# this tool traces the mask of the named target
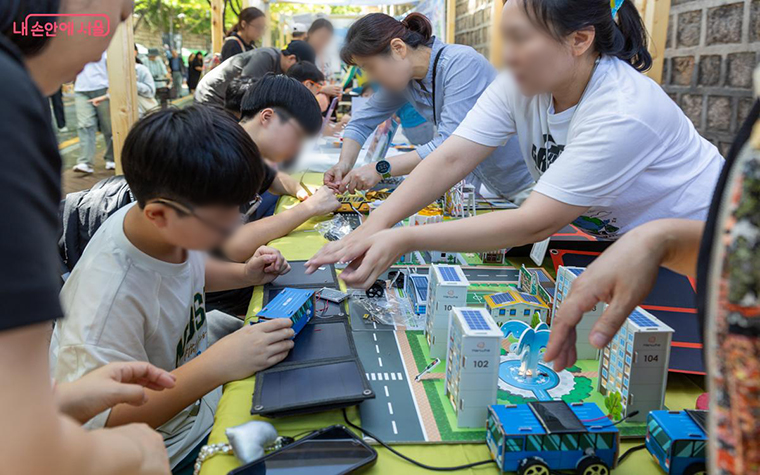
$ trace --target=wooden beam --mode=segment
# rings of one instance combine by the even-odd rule
[[[646,74],[660,84],[662,80],[665,47],[668,31],[668,26],[671,0],[637,0],[636,5],[643,19],[649,38],[649,51],[653,59],[653,63],[652,67]]]
[[[130,15],[127,20],[119,26],[110,44],[107,54],[107,65],[109,81],[110,108],[114,158],[116,166],[116,174],[122,174],[121,159],[121,152],[127,135],[131,127],[138,119],[138,112],[133,25],[133,19]]]
[[[501,63],[501,38],[499,33],[499,28],[504,0],[492,0],[493,5],[492,5],[490,33],[489,57],[489,61],[498,69]]]
[[[446,29],[445,42],[451,44],[455,43],[455,38],[456,6],[456,0],[446,0]]]
[[[212,46],[212,53],[221,53],[224,36],[224,23],[223,18],[224,0],[211,0],[211,24]]]

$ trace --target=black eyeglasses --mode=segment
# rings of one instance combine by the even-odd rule
[[[180,213],[192,216],[197,219],[206,226],[223,236],[228,237],[234,233],[238,227],[247,222],[250,217],[259,207],[261,203],[261,197],[257,194],[254,199],[247,204],[247,210],[240,215],[240,220],[238,224],[231,228],[223,227],[197,214],[194,207],[188,204],[163,198],[157,198],[149,201],[148,203],[156,203],[163,204],[171,208]]]

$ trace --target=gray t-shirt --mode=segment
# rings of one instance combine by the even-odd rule
[[[244,52],[231,57],[202,77],[196,89],[194,97],[195,102],[210,105],[224,106],[226,91],[230,82],[241,76],[259,78],[270,72],[277,74],[282,73],[280,65],[281,50],[273,47],[266,47]]]

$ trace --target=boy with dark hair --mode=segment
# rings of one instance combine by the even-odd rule
[[[267,75],[260,79],[245,95],[242,101],[241,125],[257,145],[264,158],[277,163],[290,160],[298,155],[303,142],[319,133],[322,125],[322,118],[317,101],[313,94],[295,79],[285,76]],[[281,213],[246,224],[226,242],[223,249],[227,257],[236,261],[243,261],[249,258],[258,246],[285,235],[311,218],[333,212],[340,206],[332,190],[327,187],[321,187],[303,202]]]
[[[211,429],[222,383],[243,378],[281,361],[293,345],[289,320],[280,319],[245,327],[208,346],[205,292],[264,284],[290,269],[277,250],[260,246],[245,264],[214,261],[204,252],[218,247],[241,223],[239,207],[256,199],[264,170],[257,147],[233,118],[212,108],[193,106],[181,110],[169,109],[151,113],[136,124],[127,137],[123,151],[123,171],[137,202],[124,207],[111,216],[96,232],[60,293],[67,317],[56,324],[49,352],[55,380],[68,382],[112,361],[147,361],[172,373],[176,380],[175,388],[161,392],[149,391],[147,402],[139,407],[119,405],[87,422],[90,427],[117,426],[134,422],[145,422],[162,433],[174,473],[193,465],[197,452]]]
[[[322,83],[326,80],[324,75],[315,64],[307,61],[301,61],[290,68],[287,74],[287,76],[291,77],[302,83],[305,86],[316,96],[321,91]]]
[[[240,113],[242,100],[245,94],[258,80],[257,78],[247,77],[238,77],[231,81],[225,94],[224,108],[238,119],[240,119],[241,111]]]

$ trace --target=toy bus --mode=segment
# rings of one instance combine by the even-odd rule
[[[707,411],[690,410],[678,411],[656,410],[649,413],[647,419],[646,448],[665,472],[670,475],[706,475],[706,423]]]
[[[296,335],[305,327],[314,314],[315,305],[315,291],[307,289],[285,288],[278,294],[257,314],[260,319],[287,318],[291,319],[292,323],[292,328]]]
[[[486,441],[492,456],[502,472],[516,472],[520,475],[549,475],[558,470],[573,470],[580,475],[608,475],[617,463],[619,444],[619,431],[595,403],[569,403],[558,401],[539,401],[513,405],[493,405],[488,408]]]

